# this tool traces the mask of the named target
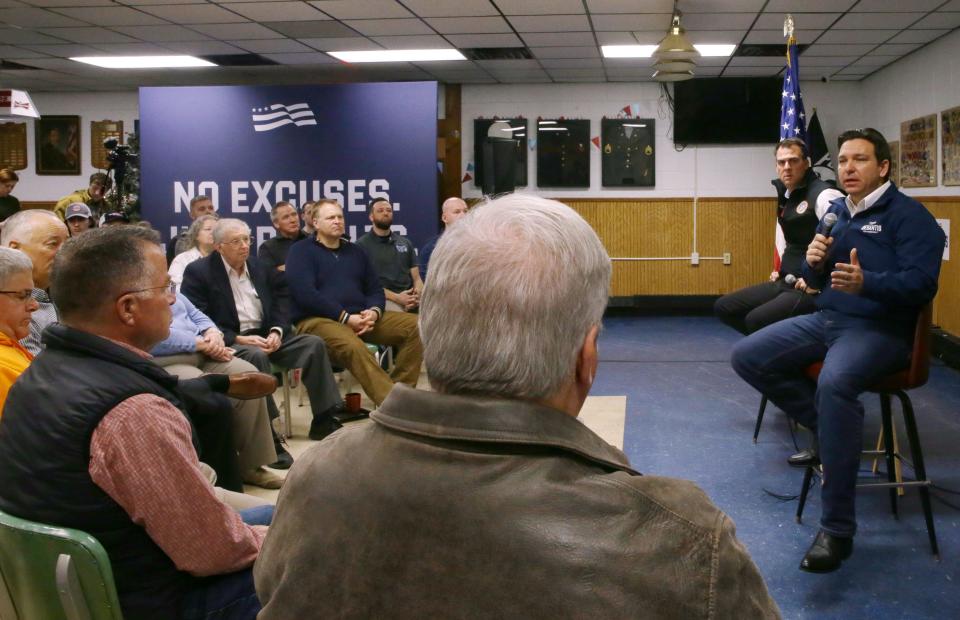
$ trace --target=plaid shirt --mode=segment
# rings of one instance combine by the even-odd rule
[[[21,345],[34,355],[38,354],[43,350],[40,337],[42,332],[46,327],[59,321],[58,313],[56,308],[48,294],[45,290],[34,288],[31,294],[34,299],[39,303],[39,308],[32,313],[31,318],[29,335],[20,341]]]

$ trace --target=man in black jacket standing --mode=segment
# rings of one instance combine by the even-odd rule
[[[250,256],[250,230],[246,223],[237,219],[222,219],[213,231],[215,252],[189,265],[185,272],[181,290],[202,312],[212,319],[223,334],[225,345],[235,348],[237,356],[250,362],[263,372],[270,372],[272,363],[287,368],[301,368],[303,381],[308,393],[313,416],[309,436],[313,439],[321,439],[341,427],[332,414],[342,412],[345,408],[335,381],[324,341],[314,335],[295,335],[290,325],[286,286],[279,272],[267,269],[254,257]],[[272,408],[271,417],[276,417],[276,406],[270,398],[267,403]]]

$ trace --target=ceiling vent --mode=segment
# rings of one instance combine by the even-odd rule
[[[38,70],[37,67],[30,66],[14,62],[0,59],[0,70]]]
[[[235,54],[209,55],[199,56],[203,59],[223,67],[238,66],[242,67],[247,66],[265,66],[278,65],[279,63],[258,54],[249,53],[247,54]]]
[[[493,48],[468,48],[459,50],[468,60],[521,60],[532,59],[533,57],[529,49],[525,47],[497,47]]]
[[[754,57],[785,57],[787,49],[785,44],[742,44],[738,46],[733,55],[735,56]],[[798,53],[802,53],[809,45],[798,45]]]

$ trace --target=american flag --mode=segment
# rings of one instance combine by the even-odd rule
[[[791,138],[799,138],[806,142],[807,138],[805,113],[799,84],[798,47],[795,38],[791,35],[788,40],[785,72],[782,91],[782,100],[780,126],[780,139]]]

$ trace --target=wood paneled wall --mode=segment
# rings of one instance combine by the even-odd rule
[[[776,207],[774,198],[706,198],[697,200],[695,217],[693,199],[560,199],[578,212],[594,227],[611,257],[687,257],[682,260],[656,261],[614,261],[611,295],[620,297],[648,295],[719,295],[766,280],[772,268]],[[938,295],[934,307],[934,322],[955,335],[960,335],[960,252],[955,246],[951,260],[943,262]],[[936,218],[951,219],[952,237],[960,237],[960,197],[924,197],[920,199]],[[689,257],[694,249],[694,234],[696,234],[696,249],[702,258],[699,266],[692,266]],[[720,257],[728,251],[732,258],[730,266],[720,260],[704,260],[710,257]]]

